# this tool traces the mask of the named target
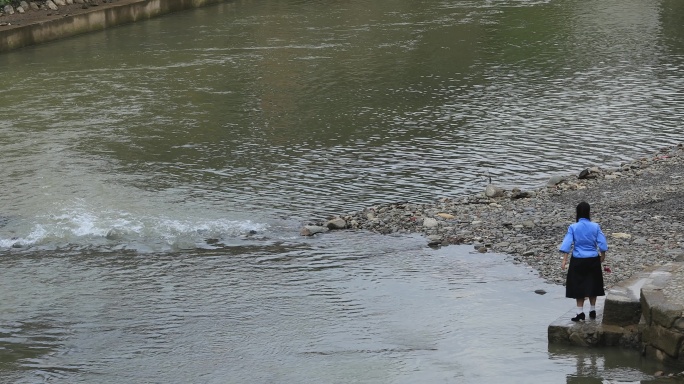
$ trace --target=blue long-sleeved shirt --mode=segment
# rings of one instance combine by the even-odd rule
[[[608,250],[607,240],[599,225],[585,218],[581,218],[578,222],[570,225],[561,245],[559,250],[564,253],[569,253],[572,247],[572,256],[578,258],[583,258],[594,257],[598,255],[597,249],[603,252]]]

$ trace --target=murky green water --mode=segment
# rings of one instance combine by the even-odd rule
[[[424,249],[425,240],[343,232],[306,240],[297,235],[303,221],[395,200],[427,201],[483,190],[487,176],[507,187],[537,187],[553,174],[573,172],[592,164],[614,164],[681,141],[684,136],[684,5],[676,0],[538,1],[234,1],[0,55],[0,192],[0,382],[318,383],[509,382],[634,382],[650,380],[658,368],[627,352],[547,349],[546,326],[571,306],[558,287],[544,285],[531,270],[513,264],[502,255],[471,255],[468,248]],[[541,297],[532,292],[541,286],[550,293]]]

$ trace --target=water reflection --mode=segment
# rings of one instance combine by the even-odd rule
[[[68,353],[68,348],[65,348],[66,341],[71,334],[67,325],[60,325],[57,321],[45,319],[41,320],[22,321],[9,323],[0,323],[0,372],[11,372],[17,370],[33,370],[37,375],[52,379],[64,379],[66,374],[80,371],[80,365],[64,366],[55,367],[45,363],[45,359],[57,353]]]
[[[13,107],[6,116],[3,152],[11,165],[0,176],[17,181],[7,187],[20,205],[33,206],[44,200],[32,199],[26,190],[44,190],[56,196],[91,193],[90,184],[108,183],[129,187],[120,194],[143,200],[140,191],[187,204],[211,205],[228,213],[269,211],[296,218],[347,211],[383,201],[400,201],[411,195],[417,201],[482,189],[484,173],[493,174],[495,182],[509,186],[537,186],[551,174],[573,170],[580,164],[614,163],[650,152],[654,147],[679,141],[682,134],[682,55],[673,51],[682,28],[671,21],[674,2],[605,1],[597,4],[579,0],[567,2],[394,2],[391,7],[360,1],[343,4],[289,2],[231,3],[31,49],[26,61],[51,56],[68,46],[79,54],[59,57],[60,70],[44,67],[29,76],[25,65],[13,65],[5,83],[13,105],[52,105],[50,113]],[[30,131],[33,145],[25,147],[19,138]],[[587,131],[592,133],[592,151],[584,151]],[[343,191],[330,200],[330,188]],[[80,65],[83,56],[91,58],[87,65]]]
[[[670,366],[642,357],[638,351],[616,347],[612,348],[589,348],[554,345],[549,345],[548,349],[550,359],[554,361],[564,361],[575,365],[576,372],[567,375],[567,383],[579,384],[588,383],[684,383],[684,376],[678,375],[683,371],[675,366]],[[663,376],[655,377],[656,372],[661,372]],[[674,373],[675,377],[664,377]]]

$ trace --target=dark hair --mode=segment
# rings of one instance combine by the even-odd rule
[[[586,202],[582,202],[577,205],[576,210],[576,221],[578,222],[581,218],[585,218],[589,220],[591,220],[590,215],[590,205]]]

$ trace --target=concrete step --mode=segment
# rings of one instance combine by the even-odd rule
[[[588,311],[585,311],[586,321],[574,322],[570,321],[576,314],[576,308],[574,307],[548,326],[548,337],[549,343],[554,344],[578,345],[583,346],[603,345],[602,340],[603,335],[602,321],[604,314],[603,308],[605,304],[605,297],[599,297],[597,300],[597,319],[589,319],[588,315]]]
[[[576,309],[572,308],[548,327],[548,339],[550,344],[566,344],[584,346],[619,346],[636,348],[640,345],[641,329],[650,329],[644,335],[645,339],[651,339],[656,347],[672,356],[678,356],[675,350],[682,347],[684,336],[677,333],[678,328],[684,329],[684,320],[682,316],[684,312],[684,295],[675,294],[677,298],[683,296],[681,300],[673,300],[663,294],[663,288],[668,284],[672,285],[672,276],[681,277],[684,273],[684,267],[680,265],[668,265],[648,269],[620,283],[608,290],[605,297],[599,297],[597,301],[597,320],[587,319],[583,322],[573,322],[569,319],[575,316]],[[651,325],[658,323],[657,332],[650,330]],[[668,331],[667,327],[673,328],[674,332]]]
[[[623,326],[634,325],[639,323],[641,316],[640,292],[642,287],[649,284],[652,280],[651,275],[651,271],[644,271],[627,280],[621,282],[606,292],[606,299],[604,311],[606,314],[603,319],[603,323],[607,325]]]
[[[608,325],[625,326],[638,324],[640,322],[643,310],[643,303],[642,298],[644,291],[658,290],[663,288],[671,276],[672,265],[665,265],[667,266],[652,267],[636,275],[629,279],[619,283],[607,292],[605,312],[603,323]]]

